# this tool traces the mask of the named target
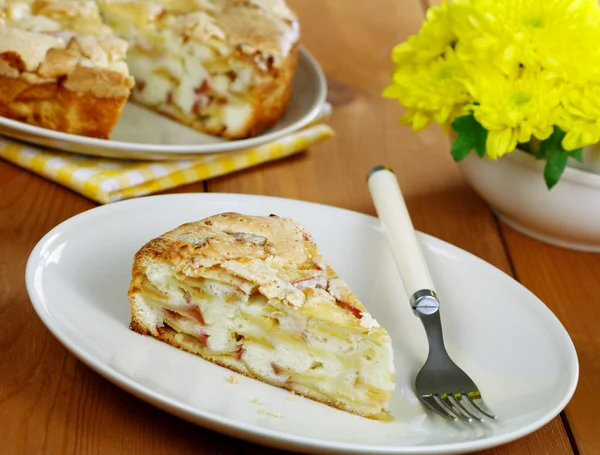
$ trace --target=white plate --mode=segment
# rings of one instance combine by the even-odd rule
[[[486,401],[501,419],[492,425],[453,424],[425,411],[412,390],[413,378],[427,355],[426,341],[420,321],[412,314],[377,218],[350,211],[311,203],[258,196],[223,194],[185,194],[149,197],[101,206],[78,215],[50,231],[36,246],[27,264],[27,288],[35,309],[50,331],[75,355],[106,378],[135,395],[177,416],[226,434],[277,447],[317,453],[416,454],[462,453],[499,445],[529,434],[555,417],[565,406],[575,390],[578,376],[578,363],[575,349],[566,331],[545,305],[512,278],[469,253],[427,235],[419,235],[442,302],[442,318],[449,351],[479,385]],[[163,343],[130,331],[127,292],[133,255],[145,242],[185,222],[196,220],[224,211],[291,216],[310,230],[327,258],[394,339],[398,386],[391,407],[395,422],[381,423],[358,417],[297,396],[290,402],[291,393],[236,374],[238,384],[229,384],[230,371]],[[281,412],[281,418],[258,412]]]
[[[23,141],[69,152],[105,157],[135,159],[170,159],[189,158],[195,155],[219,153],[245,149],[272,141],[305,126],[316,118],[326,98],[327,89],[325,77],[318,63],[305,48],[300,48],[297,69],[294,78],[291,97],[286,112],[276,125],[260,135],[253,138],[230,141],[197,132],[166,117],[139,106],[131,102],[126,103],[121,116],[109,140],[86,137],[59,132],[0,117],[0,134]]]

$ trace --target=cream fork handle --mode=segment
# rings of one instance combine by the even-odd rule
[[[419,291],[429,291],[435,297],[434,284],[406,206],[397,178],[391,169],[386,166],[375,166],[368,174],[368,186],[380,221],[388,239],[395,263],[400,273],[403,284],[408,297],[413,305]]]

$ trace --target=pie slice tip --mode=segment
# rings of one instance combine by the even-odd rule
[[[276,216],[253,216],[236,213],[224,213],[195,222],[185,224],[148,242],[135,255],[129,294],[132,317],[130,327],[136,332],[149,335],[237,372],[351,413],[378,420],[389,420],[389,403],[394,387],[394,358],[389,335],[367,311],[347,285],[326,262],[309,233],[290,219]]]

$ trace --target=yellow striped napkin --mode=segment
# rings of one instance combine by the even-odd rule
[[[331,106],[326,104],[317,119],[307,126],[275,141],[253,148],[240,151],[209,155],[193,159],[170,161],[142,161],[99,158],[58,151],[13,141],[0,136],[0,157],[71,189],[101,204],[146,195],[186,184],[205,180],[292,155],[333,136],[333,129],[326,124],[331,112]]]

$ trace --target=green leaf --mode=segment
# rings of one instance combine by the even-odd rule
[[[451,154],[455,161],[460,161],[468,156],[473,147],[470,145],[468,136],[463,134],[457,136],[453,142],[450,150]]]
[[[578,148],[580,149],[576,149],[570,152],[568,152],[570,156],[576,160],[581,163],[583,162],[583,157],[582,148]]]
[[[487,135],[487,131],[477,122],[472,113],[455,119],[452,123],[452,128],[457,135],[451,147],[451,154],[456,161],[460,161],[467,157],[473,149],[482,159],[485,154]]]
[[[568,156],[568,154],[563,151],[554,148],[547,158],[546,164],[544,170],[544,176],[548,189],[551,189],[559,180],[566,167]]]
[[[551,136],[545,140],[541,142],[536,159],[546,159],[546,164],[544,170],[544,177],[548,190],[557,184],[566,167],[569,156],[579,159],[581,156],[581,148],[570,152],[565,150],[562,145],[562,141],[565,135],[564,131],[556,126]]]

